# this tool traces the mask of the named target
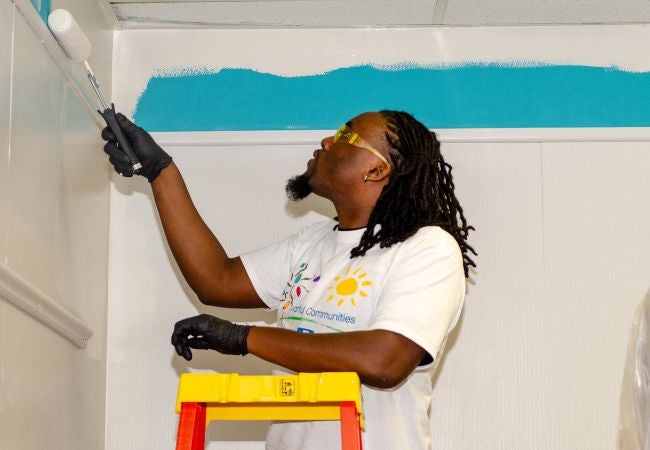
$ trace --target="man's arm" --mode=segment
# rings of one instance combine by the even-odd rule
[[[248,335],[247,344],[249,352],[265,360],[297,372],[319,372],[342,371],[356,372],[364,384],[375,387],[385,389],[397,386],[415,369],[426,354],[422,348],[409,339],[399,334],[384,330],[374,330],[318,334],[298,333],[287,329],[264,327],[251,327]]]
[[[120,127],[128,139],[142,165],[141,169],[137,173],[146,177],[151,184],[156,204],[170,248],[185,278],[203,303],[217,306],[247,308],[265,307],[253,287],[239,258],[229,258],[220,243],[208,228],[194,206],[181,175],[171,158],[153,139],[146,131],[118,113],[116,117]],[[104,149],[117,172],[127,177],[135,174],[130,160],[117,143],[115,136],[109,128],[102,130],[102,136],[107,142]]]
[[[229,258],[222,246],[201,218],[192,201],[178,168],[172,163],[166,168],[150,183],[166,237],[173,255],[187,281],[203,303],[216,306],[244,308],[252,308],[267,307],[257,295],[239,257]]]
[[[426,354],[425,350],[409,339],[397,333],[381,329],[335,333],[309,334],[280,328],[262,327],[235,324],[211,315],[203,314],[176,322],[171,339],[172,344],[178,354],[188,360],[192,359],[192,349],[211,349],[226,354],[244,354],[251,353],[263,359],[297,372],[327,372],[348,371],[358,373],[362,382],[370,386],[387,389],[399,385],[417,366]]]

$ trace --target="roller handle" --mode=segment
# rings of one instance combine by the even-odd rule
[[[111,108],[108,108],[103,111],[98,111],[99,113],[104,119],[118,141],[118,147],[124,151],[131,165],[134,174],[138,174],[142,167],[142,165],[139,159],[133,150],[129,141],[120,127],[116,115],[115,105],[111,103]]]

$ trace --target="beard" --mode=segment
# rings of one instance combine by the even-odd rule
[[[289,199],[294,201],[301,200],[305,198],[311,193],[312,193],[312,189],[309,183],[310,177],[306,174],[304,174],[295,176],[288,180],[285,188],[287,195]]]

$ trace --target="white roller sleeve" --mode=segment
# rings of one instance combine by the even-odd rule
[[[61,9],[56,9],[49,14],[48,21],[48,26],[65,53],[71,60],[78,61],[84,61],[88,59],[91,53],[91,46],[90,42],[79,25],[71,14],[67,10]]]

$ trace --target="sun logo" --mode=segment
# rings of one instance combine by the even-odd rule
[[[332,284],[327,286],[327,290],[331,292],[326,301],[328,302],[336,300],[337,306],[343,305],[346,300],[349,300],[353,307],[357,307],[357,298],[365,298],[368,294],[363,288],[371,285],[373,282],[363,279],[368,275],[360,267],[351,272],[352,268],[348,266],[343,275],[335,277]]]

